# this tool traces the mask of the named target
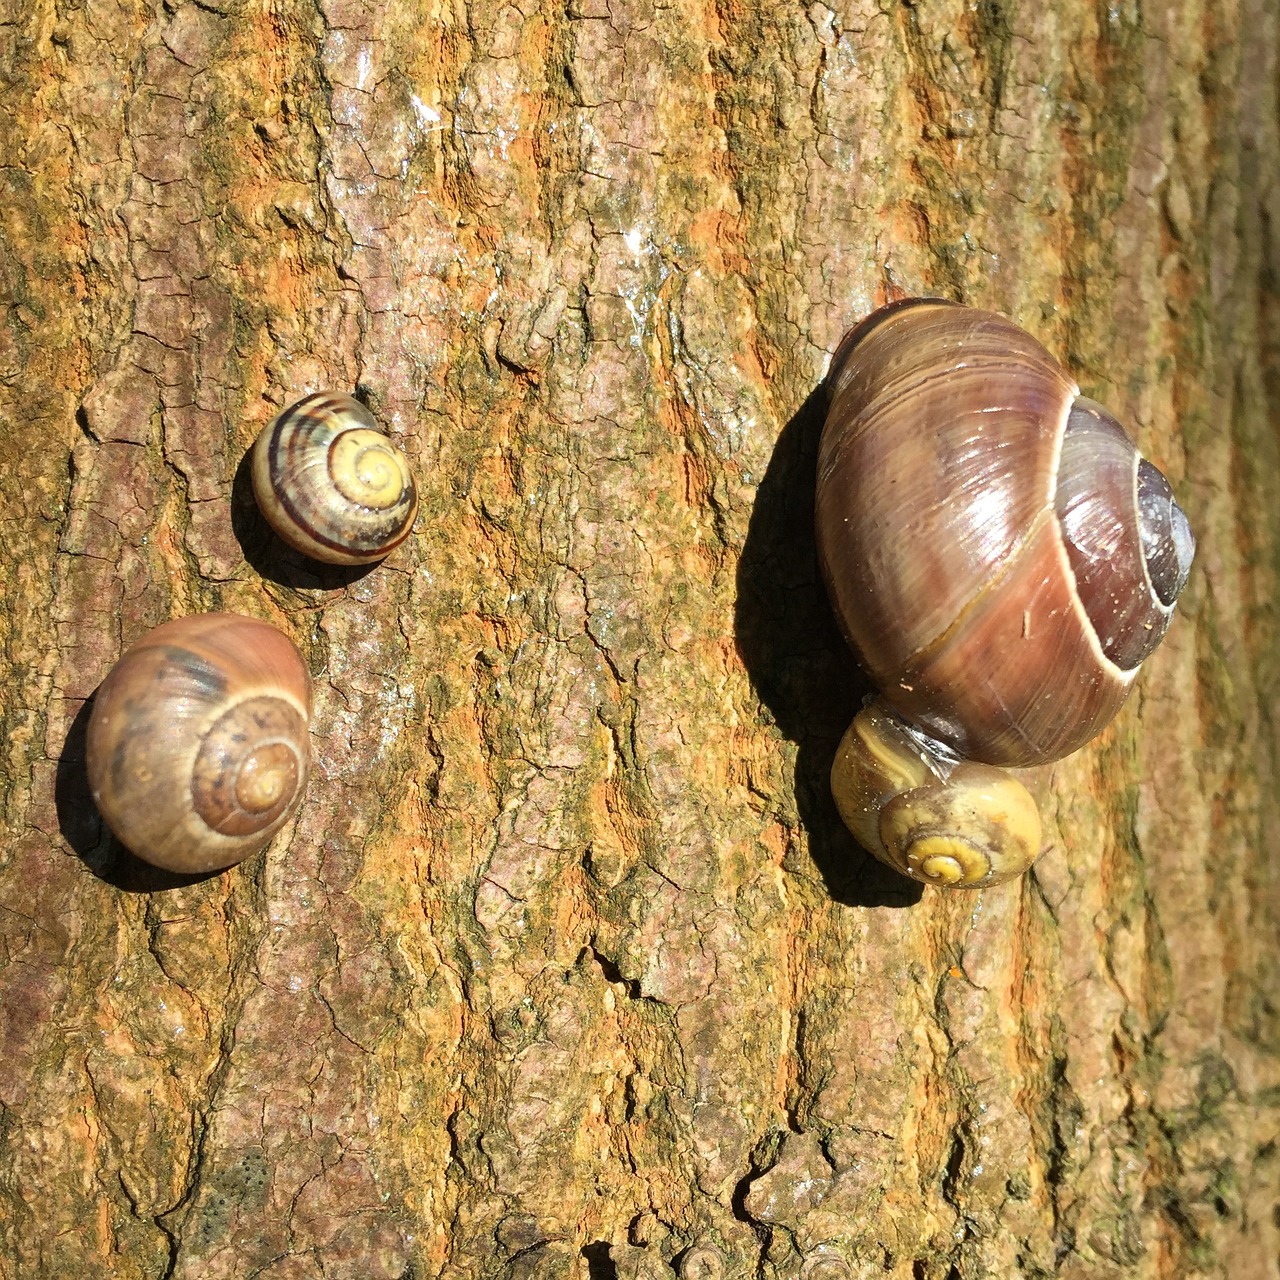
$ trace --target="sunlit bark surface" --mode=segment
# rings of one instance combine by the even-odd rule
[[[881,1278],[1278,1276],[1280,1164],[1280,778],[1278,772],[1280,494],[1276,5],[1270,0],[944,0],[491,2],[7,0],[0,6],[0,404],[3,861],[0,878],[0,1276],[15,1277]],[[869,863],[839,827],[824,781],[835,743],[863,689],[817,581],[810,524],[822,374],[844,328],[898,292],[935,292],[1008,312],[1065,359],[1088,394],[1110,403],[1173,482],[1201,539],[1181,614],[1118,722],[1056,773],[1046,814],[1053,845],[1031,876],[975,895],[926,892]],[[316,680],[315,773],[298,819],[264,854],[221,876],[177,885],[133,861],[99,828],[81,761],[87,700],[125,645],[165,618],[217,607],[269,619],[297,641]],[[414,460],[423,506],[414,539],[371,573],[320,569],[282,548],[259,522],[242,459],[255,434],[285,402],[322,386],[357,391]]]

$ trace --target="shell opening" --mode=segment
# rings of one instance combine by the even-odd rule
[[[1055,498],[1059,526],[1079,600],[1104,655],[1124,672],[1134,671],[1158,645],[1170,621],[1172,608],[1187,579],[1195,547],[1189,526],[1164,476],[1140,455],[1116,419],[1103,407],[1082,397],[1072,404],[1062,441]]]

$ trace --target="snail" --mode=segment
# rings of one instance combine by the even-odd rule
[[[908,299],[880,309],[847,334],[831,363],[829,407],[819,449],[815,531],[823,575],[841,630],[881,695],[857,715],[837,750],[830,783],[842,819],[868,851],[905,874],[937,886],[978,887],[1018,876],[1040,854],[1039,809],[1017,772],[1058,760],[1096,736],[1118,712],[1143,661],[1160,642],[1190,571],[1196,541],[1165,477],[1140,455],[1109,411],[1081,396],[1077,385],[1037,341],[1000,315],[932,299]]]
[[[293,813],[305,789],[310,762],[311,681],[294,643],[268,623],[230,613],[211,613],[175,619],[151,630],[125,652],[98,688],[87,727],[87,768],[93,799],[110,828],[124,845],[149,863],[178,872],[206,872],[230,866],[260,849]]]
[[[417,512],[417,490],[404,455],[380,429],[367,408],[348,394],[320,391],[304,397],[279,413],[258,436],[252,451],[252,479],[255,498],[269,524],[285,542],[312,558],[331,564],[363,565],[383,558],[407,537]]]

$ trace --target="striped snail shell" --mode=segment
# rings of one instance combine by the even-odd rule
[[[846,823],[873,854],[925,882],[968,886],[992,883],[1022,872],[1040,852],[1040,825],[1034,802],[1014,778],[997,786],[991,766],[1032,767],[1059,759],[1096,736],[1114,717],[1165,631],[1190,570],[1196,541],[1165,477],[1139,454],[1110,412],[1080,395],[1078,386],[1038,342],[1003,316],[936,300],[911,299],[879,310],[847,335],[832,364],[830,404],[819,451],[815,530],[824,577],[841,629],[882,696],[856,719],[837,754],[831,785]]]
[[[350,395],[318,391],[287,407],[261,432],[253,448],[252,476],[255,499],[268,522],[286,543],[319,561],[342,565],[364,565],[383,558],[408,536],[417,512],[417,490],[404,455],[380,429],[367,408]]]
[[[134,854],[157,866],[184,873],[212,871],[235,864],[261,848],[292,814],[301,799],[310,768],[311,681],[300,654],[289,639],[266,622],[230,613],[210,613],[176,619],[153,629],[131,646],[107,675],[96,693],[87,729],[87,768],[93,798],[110,829]]]

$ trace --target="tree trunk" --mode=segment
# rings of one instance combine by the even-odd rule
[[[858,1277],[1275,1277],[1280,1274],[1280,815],[1278,578],[1280,574],[1280,142],[1274,0],[832,0],[827,4],[321,0],[313,7],[225,0],[7,0],[0,4],[3,442],[3,789],[0,1275],[7,1277]],[[823,372],[843,329],[888,297],[923,291],[1002,310],[1031,330],[1125,420],[1184,501],[1201,549],[1179,616],[1116,725],[1056,771],[1045,814],[1053,844],[1031,875],[976,894],[922,890],[868,861],[838,824],[824,776],[862,686],[817,579],[810,521]],[[100,828],[82,763],[87,700],[124,647],[165,618],[219,607],[269,619],[296,640],[316,677],[315,772],[299,816],[261,857],[192,884],[147,871]],[[372,572],[326,571],[283,549],[257,517],[242,458],[279,406],[319,386],[357,390],[413,459],[423,505],[414,539]]]

